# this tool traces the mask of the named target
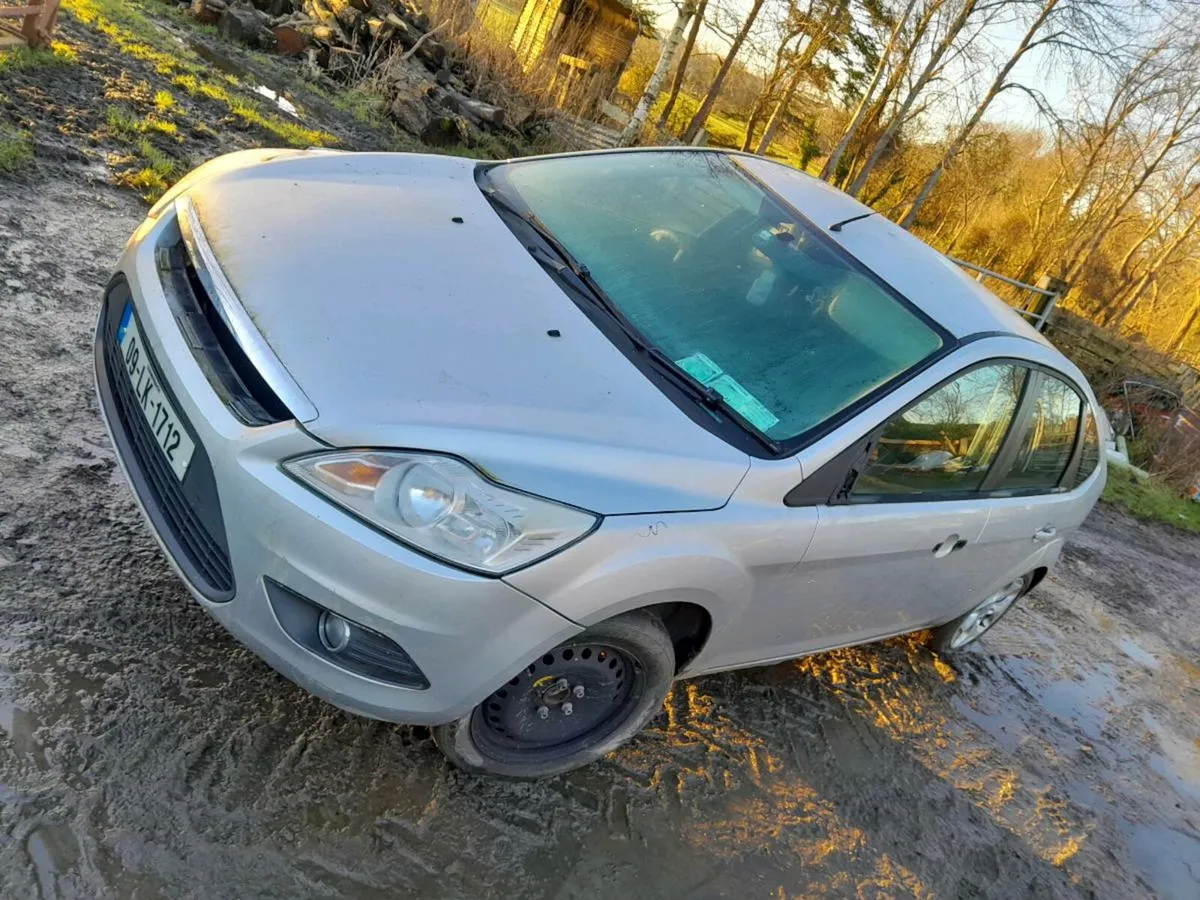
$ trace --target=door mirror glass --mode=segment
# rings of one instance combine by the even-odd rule
[[[1029,416],[1018,439],[1018,450],[1008,471],[996,485],[998,490],[1025,490],[1033,488],[1053,489],[1059,485],[1073,451],[1080,419],[1081,399],[1074,389],[1056,377],[1044,375],[1036,387]]]
[[[851,491],[851,499],[861,502],[882,496],[960,493],[978,491],[992,464],[1010,427],[1029,370],[1008,363],[976,368],[945,384],[890,421],[879,436],[869,463]]]

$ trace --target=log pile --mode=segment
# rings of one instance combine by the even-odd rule
[[[357,81],[367,78],[385,95],[389,115],[398,125],[434,146],[479,143],[482,131],[499,135],[519,133],[535,124],[537,109],[530,103],[507,109],[475,96],[477,84],[468,66],[439,37],[440,27],[433,27],[424,13],[404,0],[190,0],[190,11],[201,21],[214,24],[223,38],[252,48],[307,58],[310,64],[337,79]]]

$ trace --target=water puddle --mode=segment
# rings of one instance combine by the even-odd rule
[[[59,879],[77,865],[80,856],[78,841],[67,827],[59,825],[41,825],[31,831],[26,839],[26,852],[33,865],[42,898],[60,897]]]
[[[1050,679],[1040,667],[1026,660],[1011,658],[1004,661],[1003,666],[1022,688],[1039,701],[1040,705],[1058,719],[1075,725],[1091,740],[1098,741],[1110,715],[1110,709],[1116,699],[1117,681],[1113,666],[1108,663],[1099,663],[1094,670],[1082,672],[1078,678]]]
[[[196,54],[219,70],[240,80],[254,85],[253,89],[255,93],[271,101],[283,112],[297,119],[300,117],[297,108],[292,101],[285,96],[283,92],[262,84],[257,84],[258,78],[249,68],[231,56],[203,42],[190,40],[185,43]]]
[[[1151,768],[1171,783],[1178,793],[1185,794],[1200,802],[1200,745],[1181,736],[1148,713],[1143,713],[1143,720],[1147,728],[1155,735],[1162,750],[1161,754],[1152,754],[1150,763]]]
[[[1187,834],[1165,826],[1138,825],[1131,829],[1129,844],[1130,854],[1141,875],[1162,900],[1195,900],[1200,880],[1200,837]]]
[[[1123,636],[1117,643],[1120,650],[1128,657],[1152,670],[1158,670],[1162,664],[1159,659],[1130,638]]]

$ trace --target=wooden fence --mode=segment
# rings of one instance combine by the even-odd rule
[[[37,47],[49,44],[54,27],[60,0],[30,0],[26,6],[16,6],[0,3],[0,51],[14,45],[26,44],[31,47]]]
[[[1188,365],[1141,343],[1134,343],[1067,310],[1059,308],[1046,329],[1046,335],[1058,348],[1078,365],[1098,392],[1113,384],[1128,378],[1140,378],[1174,389],[1189,407],[1200,407],[1200,372]]]

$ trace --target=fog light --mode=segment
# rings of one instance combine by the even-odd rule
[[[394,640],[359,623],[328,610],[279,583],[267,578],[263,580],[268,599],[280,625],[290,638],[302,647],[341,669],[390,684],[418,690],[428,689],[430,683],[415,662]]]
[[[329,651],[333,653],[338,653],[345,649],[351,639],[351,631],[350,624],[343,618],[333,613],[326,611],[321,614],[318,624],[318,635],[322,645]]]

